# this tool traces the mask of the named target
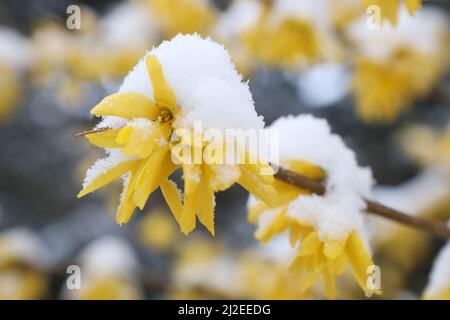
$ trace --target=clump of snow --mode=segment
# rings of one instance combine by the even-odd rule
[[[156,41],[158,34],[158,30],[155,22],[151,14],[151,11],[149,7],[137,1],[127,1],[116,6],[109,12],[105,15],[100,24],[102,35],[102,40],[107,45],[117,46],[121,45],[130,46],[141,46]]]
[[[105,116],[107,117],[103,117],[101,121],[94,127],[97,129],[101,128],[105,128],[118,129],[124,127],[127,123],[127,119],[115,116]]]
[[[30,66],[32,62],[32,56],[31,47],[27,39],[22,35],[16,31],[7,27],[0,26],[0,64],[5,64],[17,70],[22,71]]]
[[[228,41],[237,36],[241,33],[244,32],[257,23],[263,11],[263,6],[261,1],[257,0],[238,0],[233,2],[219,18],[214,30],[214,34],[221,39]]]
[[[272,9],[274,16],[282,18],[290,17],[297,18],[322,27],[327,26],[330,22],[329,16],[331,8],[331,4],[330,0],[317,0],[313,1],[307,0],[299,0],[295,1],[289,0],[275,0]]]
[[[378,60],[383,60],[387,58],[398,48],[408,48],[426,55],[436,55],[443,46],[442,40],[444,35],[448,35],[449,25],[448,18],[441,10],[430,8],[423,8],[412,17],[403,6],[399,13],[398,25],[394,26],[387,23],[383,24],[381,28],[369,28],[367,25],[367,17],[362,17],[347,28],[346,33],[348,37],[356,46],[357,50],[361,55]]]
[[[184,111],[176,119],[175,126],[186,128],[193,127],[194,121],[201,121],[205,129],[212,128],[222,130],[239,128],[246,129],[252,128],[257,129],[263,128],[264,124],[262,117],[258,116],[255,110],[252,96],[247,83],[243,82],[241,75],[237,73],[228,53],[223,46],[208,38],[204,39],[198,35],[183,35],[179,34],[170,41],[164,41],[161,45],[147,53],[125,79],[119,91],[123,93],[128,92],[136,92],[153,99],[153,89],[145,63],[146,55],[155,55],[162,66],[165,79],[175,93],[177,100],[177,105]]]
[[[23,261],[33,266],[40,268],[44,268],[48,267],[49,252],[39,237],[31,230],[24,227],[16,227],[0,234],[0,257],[2,257],[6,256],[15,258],[19,261]],[[0,258],[0,267],[2,263],[1,258]]]
[[[450,241],[441,249],[433,265],[431,273],[429,277],[429,282],[424,292],[425,296],[432,297],[441,294],[450,287]],[[450,228],[450,220],[448,224]]]
[[[90,243],[80,254],[80,258],[81,267],[87,272],[90,277],[101,277],[109,275],[131,275],[137,266],[137,262],[134,253],[128,244],[123,240],[119,238],[111,236],[104,236]]]
[[[319,108],[329,106],[344,98],[349,91],[350,85],[350,73],[346,66],[334,63],[324,63],[322,64],[317,64],[307,69],[300,74],[297,80],[297,91],[300,99],[308,106],[315,108]]]
[[[307,161],[320,167],[326,171],[327,176],[325,184],[327,192],[324,196],[313,195],[309,196],[300,196],[289,204],[287,213],[291,218],[296,219],[303,223],[313,226],[322,240],[329,239],[343,239],[352,231],[357,230],[367,241],[369,237],[365,225],[363,210],[367,207],[363,199],[370,196],[372,187],[374,183],[370,169],[358,166],[355,155],[344,143],[340,137],[332,133],[328,124],[325,120],[315,118],[309,115],[301,115],[296,117],[291,116],[278,119],[270,126],[270,130],[277,130],[280,138],[279,145],[279,161],[296,159]]]
[[[96,178],[105,173],[112,168],[122,162],[129,160],[133,160],[135,158],[126,155],[122,153],[120,149],[105,149],[109,157],[99,159],[89,168],[84,179],[83,184],[83,188],[90,185]]]

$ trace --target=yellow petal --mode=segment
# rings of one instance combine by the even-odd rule
[[[160,187],[163,195],[170,209],[174,215],[178,223],[180,223],[180,219],[182,214],[183,207],[182,209],[182,204],[181,200],[180,193],[175,183],[169,179],[164,179],[161,183]]]
[[[177,166],[172,162],[168,145],[155,151],[149,158],[143,167],[139,171],[137,174],[137,179],[133,196],[133,201],[142,211],[148,198],[152,192],[156,190],[163,180],[165,179],[176,170]]]
[[[350,235],[346,246],[346,250],[349,261],[354,275],[357,281],[360,286],[365,292],[369,292],[367,285],[367,271],[369,266],[374,264],[362,240],[357,232],[353,231]]]
[[[267,180],[267,176],[263,179],[261,175],[255,173],[251,168],[251,165],[241,165],[240,168],[241,172],[241,176],[238,181],[238,183],[258,198],[263,201],[270,206],[276,205],[277,193],[273,187]]]
[[[329,259],[335,260],[342,252],[345,247],[346,241],[348,239],[343,239],[341,240],[329,240],[325,241],[324,246],[324,255]]]
[[[256,223],[258,222],[258,218],[261,213],[265,211],[269,208],[264,202],[260,201],[257,202],[257,203],[249,208],[248,213],[247,219],[249,223]]]
[[[199,196],[199,185],[201,181],[201,172],[199,166],[193,165],[183,165],[184,187],[184,203],[183,210],[181,218],[181,231],[187,236],[195,227],[196,211],[198,206]]]
[[[287,222],[285,211],[286,213],[286,208],[284,208],[277,214],[272,222],[267,226],[263,227],[259,226],[255,233],[255,238],[261,242],[263,243],[267,243],[274,235],[282,233],[286,229],[288,225],[288,220]]]
[[[287,167],[289,169],[297,173],[305,176],[311,179],[317,180],[321,180],[325,179],[326,175],[326,172],[321,168],[320,167],[309,162],[304,160],[300,160],[294,159],[292,160],[288,160],[283,162],[282,165]]]
[[[314,255],[318,250],[321,244],[321,242],[317,235],[318,234],[314,231],[310,233],[301,241],[301,245],[299,255],[301,256],[305,256]]]
[[[116,138],[119,131],[119,129],[111,129],[100,132],[87,134],[85,136],[90,143],[98,147],[105,148],[120,148],[121,144],[116,142]]]
[[[161,113],[152,100],[138,93],[131,92],[129,93],[119,93],[113,94],[105,98],[91,110],[91,113],[97,116],[116,116],[131,120],[135,118],[145,118],[155,121]]]
[[[164,77],[162,67],[155,55],[149,55],[146,60],[146,64],[149,75],[152,83],[153,89],[154,98],[158,105],[166,107],[170,109],[174,113],[177,111],[176,106],[176,97],[170,86],[169,86]]]
[[[80,198],[108,184],[114,180],[120,177],[129,171],[136,162],[136,160],[127,161],[121,162],[115,166],[106,171],[106,172],[99,175],[88,185],[83,188],[76,197]]]
[[[335,279],[333,274],[331,270],[327,267],[325,267],[322,275],[324,283],[325,295],[328,299],[334,299],[336,295],[336,288]]]
[[[421,7],[421,0],[405,0],[405,3],[409,13],[412,14],[419,10]]]
[[[204,170],[202,173],[202,180],[200,185],[199,196],[198,216],[199,220],[208,230],[213,236],[215,235],[214,222],[214,209],[215,203],[214,192],[210,186],[210,182],[208,176]]]
[[[127,223],[131,217],[132,214],[136,207],[136,206],[132,200],[133,188],[136,178],[136,174],[140,164],[136,162],[133,166],[130,171],[130,175],[127,180],[124,184],[124,188],[122,192],[121,199],[116,215],[116,219],[117,223],[122,224]]]

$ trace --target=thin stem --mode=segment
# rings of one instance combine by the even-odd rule
[[[102,132],[107,130],[111,128],[105,127],[101,127],[99,128],[98,128],[82,132],[78,133],[75,134],[75,137],[79,137],[84,136],[90,134]]]
[[[414,228],[429,232],[439,237],[446,239],[450,239],[450,229],[445,224],[420,217],[409,215],[372,200],[365,199],[368,213],[384,217]],[[321,181],[316,181],[297,173],[278,166],[275,178],[290,184],[309,191],[315,194],[322,195],[327,191]]]

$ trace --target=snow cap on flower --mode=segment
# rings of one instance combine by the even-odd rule
[[[116,6],[104,16],[100,23],[102,38],[105,44],[113,46],[123,45],[128,46],[139,46],[155,42],[158,36],[158,30],[150,9],[145,5],[137,1],[126,1]]]
[[[370,196],[374,181],[370,169],[358,167],[355,155],[344,143],[340,137],[332,133],[328,124],[325,120],[315,118],[309,115],[303,115],[295,117],[284,117],[277,120],[269,128],[278,131],[281,138],[279,147],[280,153],[280,160],[301,159],[307,161],[324,169],[326,173],[326,194],[322,196],[300,196],[289,205],[288,215],[314,226],[321,238],[341,239],[347,236],[352,230],[356,230],[367,239],[368,235],[364,222],[364,217],[362,212],[366,206],[363,199]]]
[[[405,8],[402,8],[399,17],[399,22],[397,26],[393,26],[386,24],[379,28],[369,28],[367,25],[367,18],[363,17],[350,25],[347,30],[346,33],[350,40],[354,42],[360,54],[366,57],[376,60],[382,60],[387,59],[397,48],[405,48],[426,55],[435,55],[440,53],[444,44],[445,37],[448,37],[449,24],[446,16],[441,10],[430,8],[425,8],[420,11],[414,16],[410,16]]]
[[[450,299],[450,241],[441,249],[433,265],[431,273],[429,277],[429,282],[425,290],[424,295],[425,298],[436,299]],[[448,224],[450,227],[450,220]]]
[[[109,275],[131,275],[136,267],[137,263],[135,256],[132,250],[126,242],[119,238],[111,236],[106,236],[95,240],[88,245],[80,254],[80,262],[82,266],[90,276],[94,278],[97,276],[101,277]]]
[[[221,39],[228,41],[237,36],[251,27],[257,22],[263,10],[263,3],[258,0],[236,0],[238,1],[233,1],[224,13],[220,16],[213,32]]]
[[[0,234],[0,268],[3,263],[7,263],[13,261],[24,262],[32,266],[40,268],[46,268],[48,265],[49,252],[40,239],[32,230],[22,227],[17,227],[4,232]]]
[[[183,117],[177,120],[176,126],[189,128],[193,126],[194,121],[202,121],[204,129],[212,128],[221,130],[238,128],[245,129],[253,128],[258,129],[263,128],[264,124],[262,117],[257,115],[254,107],[254,103],[247,83],[243,83],[242,76],[237,73],[228,53],[223,46],[208,38],[204,39],[198,35],[183,35],[179,34],[170,41],[164,41],[161,45],[147,53],[144,57],[125,79],[119,91],[120,93],[137,92],[153,100],[153,89],[145,63],[147,55],[155,55],[162,67],[165,79],[175,93],[177,100],[177,106],[183,110]]]

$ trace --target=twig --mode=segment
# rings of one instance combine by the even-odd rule
[[[102,132],[107,130],[111,128],[105,127],[101,127],[99,128],[98,128],[82,132],[78,133],[77,133],[73,136],[78,137],[84,136],[90,134]]]
[[[444,224],[420,217],[409,215],[391,208],[372,200],[365,199],[368,213],[384,217],[414,228],[429,232],[444,239],[450,239],[450,229]],[[303,189],[305,189],[315,194],[322,195],[327,191],[321,181],[313,180],[297,173],[281,167],[278,167],[275,177],[280,180]]]

